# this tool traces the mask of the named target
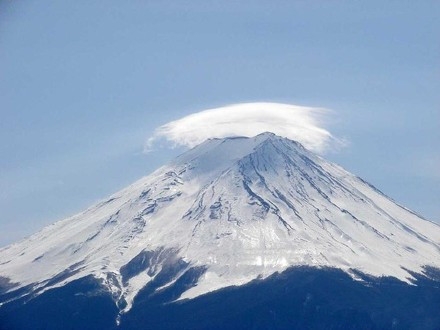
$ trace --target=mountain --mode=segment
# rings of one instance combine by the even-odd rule
[[[317,328],[334,323],[335,327],[366,324],[366,328],[440,328],[440,292],[440,226],[421,217],[396,203],[370,184],[302,147],[299,143],[268,133],[251,138],[239,137],[208,140],[107,199],[72,217],[49,226],[28,238],[0,250],[0,329],[71,329],[207,328]],[[419,311],[408,318],[409,308]]]

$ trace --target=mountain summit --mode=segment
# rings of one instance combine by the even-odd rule
[[[268,132],[251,138],[241,137],[208,140],[104,201],[72,217],[49,226],[28,238],[0,250],[0,303],[6,306],[32,300],[86,278],[96,280],[101,290],[109,293],[120,316],[129,312],[140,295],[151,297],[158,296],[178,284],[179,289],[168,295],[167,302],[192,298],[226,287],[243,285],[257,279],[262,280],[293,266],[305,266],[320,269],[339,269],[357,281],[367,278],[393,277],[404,283],[414,283],[420,274],[426,274],[428,269],[440,268],[440,226],[422,218],[392,200],[363,180],[307,150],[298,143]]]

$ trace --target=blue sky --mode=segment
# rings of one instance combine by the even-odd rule
[[[158,126],[203,109],[241,102],[268,101],[331,109],[335,112],[327,127],[334,135],[348,139],[349,146],[337,153],[329,153],[327,157],[375,185],[397,201],[431,220],[440,221],[440,63],[439,22],[440,2],[436,1],[99,1],[5,1],[0,2],[0,234],[0,246],[12,242],[32,233],[48,224],[79,211],[150,172],[182,150],[163,149],[147,154],[141,153],[145,142]]]

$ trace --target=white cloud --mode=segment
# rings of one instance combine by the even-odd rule
[[[321,153],[333,146],[342,145],[342,141],[333,137],[331,133],[322,127],[324,116],[330,112],[326,109],[307,107],[286,104],[272,103],[242,103],[202,111],[168,123],[156,129],[152,137],[147,140],[145,151],[151,151],[154,144],[159,140],[164,139],[176,145],[193,147],[210,138],[218,138],[234,136],[244,136],[251,137],[264,132],[270,132],[299,142],[312,151]]]

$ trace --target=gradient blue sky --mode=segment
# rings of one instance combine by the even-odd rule
[[[142,154],[143,144],[157,126],[206,108],[241,102],[269,101],[332,109],[336,113],[327,127],[333,134],[351,141],[348,147],[327,157],[372,183],[394,199],[431,220],[440,221],[440,39],[440,1],[112,1],[69,1],[3,0],[0,6],[0,246],[22,238],[50,223],[79,211],[145,175],[182,150],[163,149],[149,154]]]

